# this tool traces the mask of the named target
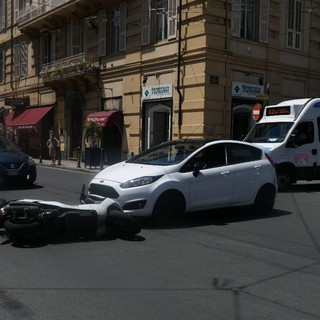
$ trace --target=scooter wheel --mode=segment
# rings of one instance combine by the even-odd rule
[[[16,223],[10,220],[7,220],[4,224],[5,229],[11,236],[16,237],[30,237],[39,235],[41,231],[41,227],[40,223],[36,221],[27,223]]]

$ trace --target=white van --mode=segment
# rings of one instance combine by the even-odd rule
[[[253,127],[244,140],[264,147],[266,151],[275,163],[277,171],[279,186],[288,186],[294,183],[298,180],[308,180],[308,181],[320,179],[320,151],[319,147],[320,141],[320,98],[303,98],[305,99],[288,100],[272,106],[265,107],[261,120]]]

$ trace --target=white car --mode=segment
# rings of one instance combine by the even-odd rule
[[[106,197],[115,199],[127,214],[138,216],[151,216],[158,217],[186,212],[233,206],[244,206],[251,205],[256,212],[265,214],[272,211],[277,191],[277,179],[275,170],[272,160],[260,148],[244,142],[229,140],[212,141],[207,143],[203,140],[178,140],[160,144],[141,153],[126,161],[111,166],[98,173],[89,184],[87,202],[102,202]]]

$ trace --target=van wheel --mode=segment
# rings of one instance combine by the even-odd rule
[[[279,188],[287,188],[291,186],[293,182],[293,180],[291,172],[282,170],[277,173],[278,178],[278,182]]]
[[[254,214],[265,215],[270,213],[273,209],[275,201],[276,193],[274,186],[270,185],[265,185],[261,187],[256,196],[254,203],[252,207],[252,211]]]
[[[185,209],[185,202],[183,197],[180,192],[174,191],[166,191],[158,198],[154,206],[152,217],[155,222],[160,223],[166,222],[169,218],[178,217],[182,215]]]

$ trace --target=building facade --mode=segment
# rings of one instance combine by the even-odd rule
[[[79,152],[84,150],[87,143],[83,137],[83,126],[89,120],[96,120],[104,129],[101,143],[107,163],[117,162],[163,141],[190,137],[214,139],[227,138],[242,139],[254,124],[253,107],[276,103],[284,99],[320,96],[320,77],[319,68],[320,36],[319,1],[295,0],[133,0],[129,1],[73,0],[0,0],[0,109],[6,120],[1,131],[26,149],[34,157],[42,150],[51,128],[60,139],[62,159],[76,158]]]

